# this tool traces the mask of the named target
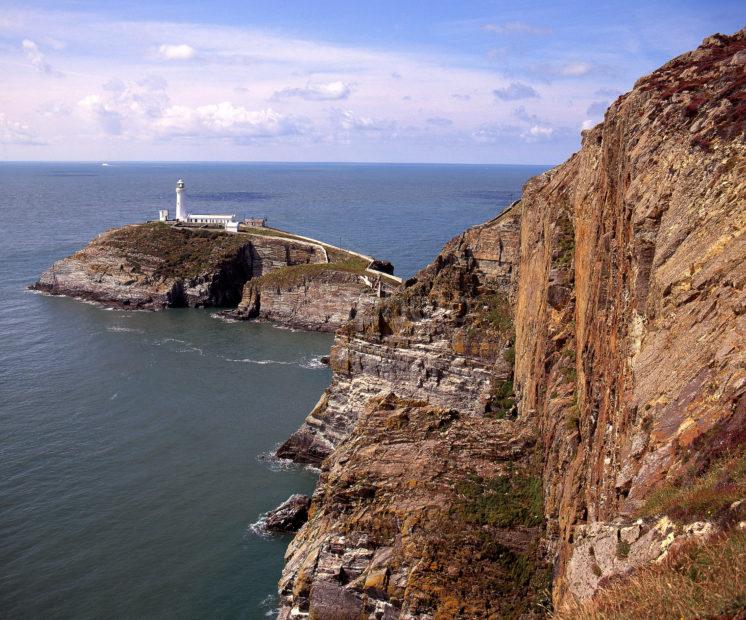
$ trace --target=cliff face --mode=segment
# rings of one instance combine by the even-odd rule
[[[746,293],[746,144],[746,31],[729,37],[718,35],[646,77],[611,106],[602,124],[584,133],[582,149],[562,165],[528,182],[520,203],[492,221],[455,238],[413,284],[347,324],[337,334],[332,352],[333,382],[302,428],[278,451],[279,455],[324,465],[308,521],[288,550],[281,586],[284,617],[341,618],[505,617],[540,613],[536,596],[548,561],[553,567],[553,598],[558,607],[575,597],[590,597],[606,579],[666,555],[681,540],[722,530],[745,516],[738,499],[746,494],[743,465],[731,465],[715,476],[725,455],[738,459],[743,450],[746,409]],[[530,500],[534,477],[541,480],[538,504]],[[542,506],[541,528],[531,517],[529,506]],[[682,497],[687,484],[704,495]]]
[[[334,330],[358,310],[372,305],[378,297],[393,290],[396,284],[383,274],[365,273],[363,262],[354,255],[336,249],[331,257],[323,246],[287,235],[242,233],[238,234],[149,223],[129,226],[105,232],[79,252],[54,264],[33,287],[50,293],[84,298],[112,306],[143,309],[157,309],[171,307],[239,306],[232,316],[239,318],[264,318],[280,324],[309,329]]]
[[[609,108],[603,124],[584,134],[582,150],[561,167],[527,185],[522,203],[520,279],[516,308],[516,388],[521,398],[521,415],[539,425],[544,451],[547,525],[558,552],[557,593],[574,586],[564,581],[564,566],[572,552],[573,526],[635,515],[655,487],[706,465],[727,448],[743,443],[746,381],[744,362],[746,255],[746,207],[744,150],[746,34],[742,31],[733,37],[711,37],[697,50],[677,58],[645,78]]]
[[[302,267],[296,268],[291,267],[250,281],[244,288],[241,301],[232,316],[243,318],[258,318],[296,328],[323,331],[334,331],[359,312],[369,310],[377,302],[378,282],[383,276],[363,275],[351,272],[326,268],[322,264],[323,269]],[[393,286],[381,284],[381,296],[391,290]]]
[[[435,261],[408,283],[406,289],[383,301],[369,312],[361,313],[337,332],[331,352],[332,383],[304,424],[278,451],[279,456],[318,465],[351,431],[363,406],[371,396],[394,391],[397,395],[475,414],[482,414],[498,405],[492,402],[496,384],[503,386],[510,381],[510,362],[504,357],[512,342],[510,310],[511,283],[517,252],[519,209],[515,208],[499,218],[471,229],[449,243]]]

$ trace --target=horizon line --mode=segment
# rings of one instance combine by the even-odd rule
[[[321,164],[336,165],[391,165],[414,166],[502,166],[525,167],[554,167],[559,163],[506,163],[484,162],[407,162],[385,161],[338,161],[328,160],[306,161],[240,160],[140,160],[136,159],[128,160],[105,160],[101,159],[67,160],[17,159],[19,160],[1,160],[0,165],[7,164],[91,164],[95,165],[110,164],[274,164],[310,164],[317,165]]]

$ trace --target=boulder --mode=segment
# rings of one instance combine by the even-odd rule
[[[279,506],[266,514],[264,526],[268,531],[279,532],[293,532],[298,530],[308,519],[308,510],[310,503],[310,497],[299,494],[294,494]]]

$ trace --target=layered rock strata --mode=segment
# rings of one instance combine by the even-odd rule
[[[322,619],[428,617],[437,609],[439,617],[504,617],[537,611],[549,581],[549,567],[544,561],[539,543],[542,527],[540,479],[531,475],[532,432],[513,421],[488,419],[390,395],[370,400],[364,409],[352,436],[325,462],[311,508],[311,518],[289,546],[280,591],[285,603],[280,619],[306,617]]]
[[[501,592],[511,601],[519,590],[531,601],[545,558],[553,564],[553,598],[558,607],[569,597],[591,597],[604,575],[622,574],[658,557],[672,539],[709,531],[717,514],[724,533],[739,518],[701,509],[744,489],[743,468],[736,467],[703,498],[687,499],[706,519],[694,524],[683,510],[669,529],[659,517],[636,520],[662,492],[673,493],[743,447],[746,430],[746,141],[746,31],[729,37],[718,34],[644,78],[609,108],[603,123],[583,134],[582,148],[565,163],[528,182],[520,202],[499,217],[456,238],[404,289],[340,329],[331,353],[333,382],[304,425],[277,453],[304,462],[324,463],[308,521],[289,549],[281,584],[284,617],[337,618],[482,618],[537,614],[539,607],[500,607]],[[532,476],[540,477],[543,514],[540,536],[533,529],[524,547],[507,545],[507,536],[526,536],[526,522],[492,530],[519,491],[504,491],[505,503],[490,498],[511,465],[528,488]],[[443,537],[468,537],[474,523],[500,551],[443,543]],[[500,571],[503,546],[511,551],[512,578],[493,583],[490,570]],[[454,518],[476,489],[479,499],[469,520]],[[456,550],[462,547],[481,572],[470,573]],[[596,570],[590,558],[597,543],[603,552]],[[480,592],[491,588],[493,607]],[[448,549],[448,560],[431,551]]]
[[[358,413],[370,397],[394,391],[398,396],[426,400],[433,404],[481,415],[490,409],[495,384],[509,381],[511,360],[506,360],[505,352],[512,344],[510,308],[517,254],[520,207],[513,207],[501,217],[471,229],[450,242],[434,262],[406,283],[406,289],[386,299],[366,313],[359,313],[336,334],[329,359],[333,374],[332,383],[304,424],[278,451],[278,456],[306,463],[319,464],[354,427]]]
[[[358,256],[335,249],[332,259],[340,262],[331,264],[329,254],[322,245],[286,236],[263,234],[230,234],[223,232],[150,223],[123,227],[102,233],[82,250],[54,264],[32,288],[50,293],[82,298],[117,307],[144,309],[174,307],[239,306],[232,316],[239,318],[264,318],[287,326],[332,331],[361,309],[369,307],[381,296],[393,290],[398,284],[384,274],[366,272]]]
[[[236,318],[257,318],[300,329],[326,331],[334,331],[361,312],[371,309],[380,298],[395,289],[395,285],[387,283],[383,276],[374,276],[314,265],[313,268],[290,268],[251,280],[245,287],[237,309],[227,315]]]

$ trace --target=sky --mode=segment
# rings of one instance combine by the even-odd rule
[[[581,130],[602,121],[605,108],[638,79],[715,32],[732,33],[746,25],[746,3],[741,0],[627,0],[623,2],[442,0],[203,1],[199,0],[9,2],[0,0],[0,160],[147,161],[287,161],[557,164],[579,148]]]

